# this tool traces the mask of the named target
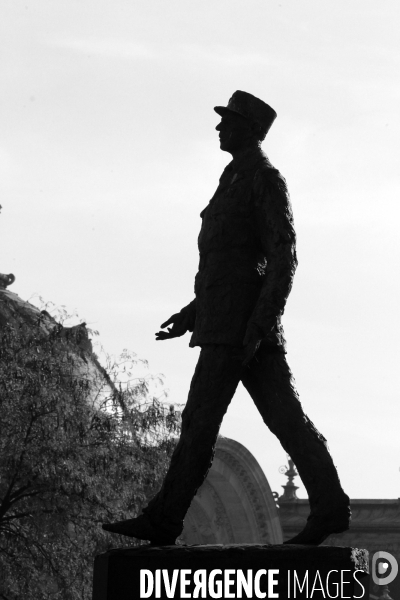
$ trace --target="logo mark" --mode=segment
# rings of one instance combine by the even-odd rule
[[[374,583],[381,586],[387,585],[394,581],[398,573],[398,563],[394,556],[387,552],[383,551],[379,551],[374,554],[372,560],[372,578]]]

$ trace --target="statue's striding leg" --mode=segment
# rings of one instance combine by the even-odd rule
[[[135,519],[103,526],[109,531],[143,539],[148,539],[153,543],[162,544],[173,543],[183,530],[183,520],[193,498],[206,477],[212,462],[218,434],[223,417],[234,394],[240,379],[240,360],[234,357],[238,350],[226,345],[207,344],[202,347],[198,363],[192,380],[187,403],[182,415],[182,424],[181,435],[172,457],[170,465],[161,489],[144,510],[142,515]]]
[[[216,441],[223,417],[234,394],[240,379],[240,363],[234,357],[233,348],[226,345],[207,344],[203,346],[191,384],[187,403],[182,415],[182,426],[180,438],[171,460],[170,466],[160,491],[151,501],[144,512],[152,522],[164,528],[170,528],[179,535],[183,527],[183,520],[193,498],[206,477],[212,463]]]
[[[294,383],[293,377],[283,353],[261,347],[255,358],[243,372],[242,381],[256,405],[265,423],[278,438],[286,452],[290,455],[308,492],[311,511],[307,527],[307,534],[301,534],[292,543],[320,543],[331,533],[347,530],[350,518],[349,499],[342,489],[337,472],[328,449],[325,439],[303,411]]]

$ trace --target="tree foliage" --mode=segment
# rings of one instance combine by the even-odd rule
[[[101,366],[91,347],[84,324],[68,328],[56,322],[46,311],[5,319],[3,310],[0,335],[0,598],[7,600],[90,599],[92,586],[91,575],[94,555],[113,546],[134,545],[135,541],[109,535],[101,529],[100,523],[129,518],[137,514],[148,496],[157,489],[165,472],[175,441],[179,418],[172,408],[167,412],[161,403],[149,395],[148,381],[132,379],[131,367],[137,359],[125,350],[119,361],[107,357],[105,367]],[[9,304],[8,309],[15,312],[15,306]]]

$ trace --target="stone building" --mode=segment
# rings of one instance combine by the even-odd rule
[[[183,542],[190,544],[213,544],[248,543],[279,544],[283,541],[281,525],[275,500],[263,471],[254,457],[243,445],[229,438],[219,437],[214,460],[206,480],[197,493],[186,516],[184,530],[181,538]]]
[[[382,551],[388,552],[394,556],[400,566],[400,499],[351,499],[352,519],[350,530],[346,532],[329,536],[323,545],[338,546],[348,546],[368,549],[371,558],[375,552]],[[298,475],[292,462],[289,458],[289,467],[285,473],[289,481],[283,486],[284,492],[278,499],[279,507],[279,514],[284,540],[289,539],[303,529],[309,512],[309,504],[307,499],[298,499],[296,495],[297,488],[294,483],[294,478]],[[396,600],[400,599],[400,575],[389,586],[391,599]],[[371,583],[371,598],[382,598],[382,589]]]

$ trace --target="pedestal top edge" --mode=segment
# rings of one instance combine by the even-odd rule
[[[294,545],[286,544],[277,545],[267,544],[234,544],[186,545],[154,546],[149,544],[127,548],[114,548],[99,556],[108,557],[119,555],[134,557],[144,557],[149,558],[165,556],[177,558],[190,555],[196,556],[217,555],[234,556],[246,554],[255,555],[264,554],[267,559],[275,560],[313,561],[317,560],[332,561],[349,560],[357,570],[362,570],[368,572],[368,550],[351,547]]]

